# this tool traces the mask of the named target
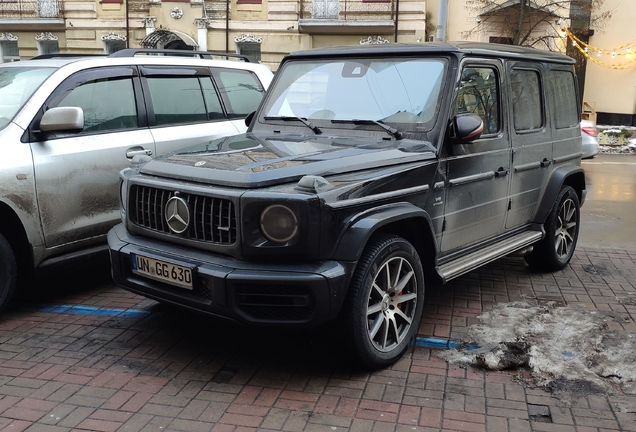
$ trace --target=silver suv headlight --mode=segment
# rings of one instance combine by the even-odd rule
[[[299,229],[298,219],[294,211],[285,205],[275,204],[267,207],[261,212],[260,219],[260,228],[263,235],[270,241],[278,243],[285,243],[291,241],[298,235]]]

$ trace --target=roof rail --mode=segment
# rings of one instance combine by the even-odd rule
[[[97,57],[101,56],[102,57],[107,55],[105,54],[93,54],[71,53],[50,53],[48,54],[42,54],[32,57],[31,60],[45,59],[66,58],[71,58],[92,57]]]
[[[202,59],[211,59],[215,57],[235,58],[250,63],[259,63],[254,58],[245,55],[228,53],[221,52],[203,51],[176,50],[174,49],[158,49],[136,48],[130,48],[128,49],[123,49],[109,55],[109,57],[133,57],[138,54],[151,54],[169,56],[175,56],[198,57]]]

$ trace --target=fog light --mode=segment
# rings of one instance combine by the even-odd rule
[[[260,223],[260,227],[263,234],[268,240],[279,243],[284,243],[289,241],[297,235],[298,231],[298,221],[296,216],[291,209],[283,205],[270,205],[261,212]]]

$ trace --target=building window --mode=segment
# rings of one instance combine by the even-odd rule
[[[496,37],[492,36],[490,37],[489,38],[489,43],[493,43],[511,45],[513,44],[513,39],[508,37]]]
[[[120,50],[125,49],[126,49],[126,42],[124,41],[105,41],[105,53],[108,54],[112,54]]]
[[[101,36],[101,38],[104,44],[104,50],[106,54],[112,54],[120,50],[128,48],[126,45],[127,37],[114,32],[110,32]]]
[[[38,53],[41,54],[54,54],[59,53],[59,48],[58,41],[42,41],[38,42]]]
[[[253,34],[244,34],[237,37],[234,40],[236,44],[236,50],[238,54],[249,56],[259,61],[261,60],[261,48],[262,38],[254,36]]]
[[[0,44],[0,54],[1,62],[4,63],[19,61],[20,60],[19,53],[18,45],[17,41],[2,41]]]
[[[45,54],[55,54],[59,52],[58,36],[55,35],[49,32],[43,32],[35,36],[37,42],[38,50],[38,54],[42,55]]]

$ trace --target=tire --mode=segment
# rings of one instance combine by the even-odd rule
[[[580,205],[577,193],[571,186],[564,186],[561,190],[550,213],[547,218],[544,226],[546,233],[545,238],[534,245],[533,251],[524,258],[531,268],[541,271],[555,271],[560,270],[567,266],[573,255],[577,243],[580,223]]]
[[[345,306],[347,332],[349,332],[349,347],[359,363],[372,369],[383,368],[395,362],[402,356],[419,327],[423,309],[425,288],[422,264],[416,251],[410,243],[400,237],[392,235],[381,235],[371,239],[364,251],[359,261],[350,285]]]
[[[3,235],[0,234],[0,311],[6,307],[12,296],[15,290],[17,277],[17,265],[15,255],[10,244],[8,242]]]

